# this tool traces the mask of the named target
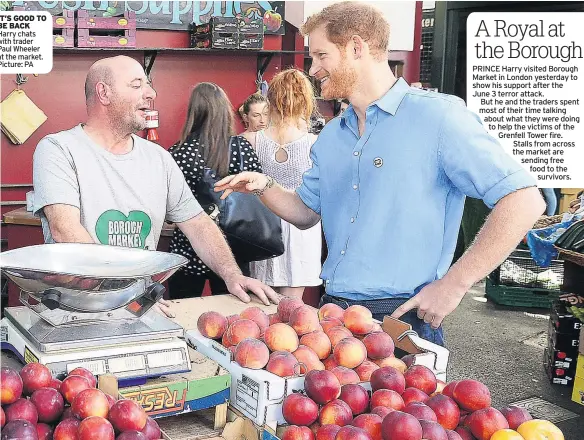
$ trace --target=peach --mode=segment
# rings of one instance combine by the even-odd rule
[[[2,430],[1,435],[1,440],[38,440],[38,435],[36,425],[26,420],[18,419],[7,423]]]
[[[344,313],[344,309],[337,305],[332,303],[327,303],[320,308],[318,312],[318,316],[321,321],[329,318],[333,318],[343,321]]]
[[[309,306],[302,306],[295,309],[290,315],[289,320],[289,324],[297,333],[300,336],[310,333],[319,329],[319,322],[317,312]]]
[[[356,338],[352,337],[350,338],[346,338],[340,341],[335,347],[333,351],[334,358],[339,365],[352,369],[360,365],[367,357],[367,351],[364,344]]]
[[[433,410],[425,404],[418,402],[414,402],[405,406],[403,411],[410,414],[414,416],[420,420],[425,420],[437,422],[437,417]]]
[[[248,319],[254,321],[258,326],[260,330],[260,334],[263,334],[266,328],[270,325],[270,321],[268,315],[262,310],[258,307],[248,307],[239,315],[243,319]]]
[[[401,360],[397,358],[392,356],[393,357],[389,357],[377,360],[372,361],[380,367],[385,367],[387,366],[392,367],[399,371],[403,374],[407,369],[407,367],[405,363]]]
[[[424,420],[420,420],[420,424],[422,428],[423,434],[423,438],[429,440],[448,440],[448,436],[445,430],[441,425],[436,422]]]
[[[320,412],[319,418],[319,422],[321,425],[334,424],[342,427],[343,426],[350,424],[353,418],[351,408],[343,401],[339,399],[336,399],[323,406]]]
[[[111,408],[109,412],[109,420],[117,432],[132,431],[130,430],[141,431],[145,427],[148,417],[142,406],[135,401],[131,400],[118,400]]]
[[[469,429],[463,426],[458,426],[454,431],[460,436],[462,440],[476,440]]]
[[[141,432],[135,431],[127,431],[123,433],[116,437],[116,440],[148,440],[146,436]]]
[[[265,367],[269,360],[270,353],[268,348],[261,340],[250,338],[246,338],[237,345],[235,352],[235,361],[244,368],[257,369],[261,369]]]
[[[419,389],[410,387],[411,388],[406,388],[402,395],[405,405],[414,402],[418,402],[425,403],[429,399],[428,395]]]
[[[82,367],[77,367],[67,374],[70,375],[76,375],[84,377],[89,381],[90,385],[90,387],[94,388],[97,387],[97,379],[90,370],[87,369]]]
[[[277,323],[270,326],[265,330],[263,338],[266,344],[271,351],[285,351],[292,352],[296,351],[299,345],[299,341],[298,336],[294,329],[286,324],[282,323]]]
[[[284,398],[282,406],[282,413],[284,418],[288,424],[302,426],[308,426],[315,422],[318,416],[318,405],[310,398],[298,393],[292,393]]]
[[[51,384],[50,382],[49,387],[54,389],[58,391],[59,391],[62,381],[58,379],[54,378],[51,380]]]
[[[22,378],[23,388],[23,394],[30,395],[38,389],[49,386],[52,380],[52,376],[50,370],[45,365],[35,362],[24,365],[20,372],[20,377]]]
[[[475,437],[479,440],[490,440],[491,436],[497,431],[501,429],[508,429],[509,425],[506,418],[501,412],[494,408],[490,407],[473,411],[464,421],[465,426],[469,428],[473,435]]]
[[[106,393],[106,397],[108,401],[108,405],[110,409],[116,403],[116,399],[110,395]]]
[[[383,330],[382,326],[379,323],[375,322],[374,321],[373,326],[371,332],[371,333],[376,332],[382,332]]]
[[[365,307],[358,305],[352,305],[344,311],[343,320],[345,327],[350,330],[354,334],[366,334],[371,332],[374,326],[374,324],[371,312]]]
[[[523,436],[514,430],[510,429],[504,429],[497,431],[492,435],[490,440],[525,440]]]
[[[234,322],[240,319],[241,319],[240,315],[235,314],[227,316],[228,326],[229,326]]]
[[[342,366],[338,366],[330,370],[338,379],[341,385],[352,384],[358,384],[360,381],[358,374],[353,370]]]
[[[272,325],[276,323],[280,323],[282,322],[278,314],[277,313],[273,313],[268,315],[269,321],[269,325]]]
[[[450,430],[446,429],[448,440],[463,440],[459,433],[453,430]]]
[[[394,411],[395,411],[395,409],[387,407],[379,406],[378,407],[374,407],[371,411],[372,415],[373,414],[380,416],[382,420],[386,415]]]
[[[425,403],[435,412],[438,423],[448,430],[454,430],[460,422],[460,410],[455,401],[451,398],[442,394],[438,394],[428,399]]]
[[[304,306],[304,303],[300,298],[286,297],[280,300],[277,307],[277,312],[280,318],[283,323],[289,323],[290,316],[295,309]]]
[[[297,349],[292,353],[296,358],[300,364],[300,368],[301,374],[305,374],[313,370],[325,370],[324,364],[320,360],[314,351],[308,347],[301,345],[299,345]]]
[[[249,338],[259,339],[261,334],[259,326],[255,322],[251,320],[245,319],[241,319],[234,322],[227,330],[227,338],[231,345],[236,345],[244,339]]]
[[[419,389],[428,395],[432,394],[436,389],[437,383],[435,375],[428,367],[421,365],[413,365],[407,369],[404,375],[406,382],[406,387],[411,387]]]
[[[413,354],[408,354],[404,356],[400,359],[406,364],[407,368],[408,368],[415,364],[415,355]]]
[[[304,426],[298,426],[292,425],[287,427],[282,436],[282,440],[314,440],[314,435],[312,431],[308,427]]]
[[[341,400],[348,404],[351,409],[353,416],[358,415],[364,413],[368,409],[369,405],[369,396],[366,390],[361,386],[357,384],[347,384],[342,386],[341,391],[339,398]]]
[[[435,391],[429,396],[432,397],[437,394],[441,394],[443,390],[446,386],[446,384],[444,381],[437,379],[437,386]]]
[[[150,417],[148,417],[145,427],[142,429],[141,433],[145,435],[148,440],[158,440],[162,438],[160,427],[156,421]]]
[[[325,333],[330,329],[337,326],[343,327],[343,325],[342,321],[336,318],[327,318],[325,319],[320,321],[320,324],[322,328]]]
[[[478,381],[474,380],[462,380],[456,384],[452,392],[452,396],[461,409],[472,412],[482,409],[489,408],[491,404],[491,398],[489,390],[485,385]]]
[[[405,391],[405,379],[402,373],[392,367],[382,367],[373,372],[370,379],[372,390],[375,391],[379,389],[388,389],[396,391],[400,395]]]
[[[82,391],[76,395],[71,406],[73,415],[80,419],[84,419],[88,417],[95,416],[106,418],[109,412],[109,401],[104,393],[97,389],[91,388]]]
[[[277,351],[272,353],[269,357],[268,362],[266,366],[266,370],[281,377],[287,377],[294,376],[300,374],[300,367],[298,361],[290,352],[284,351]]]
[[[23,382],[18,372],[13,369],[6,367],[2,367],[0,371],[0,394],[1,404],[4,405],[13,403],[21,397],[23,390]]]
[[[510,429],[515,430],[523,423],[529,420],[532,420],[532,417],[529,412],[525,409],[517,406],[510,405],[501,409],[500,411],[508,421],[509,427]]]
[[[202,335],[208,338],[213,339],[220,339],[223,335],[227,329],[229,324],[227,318],[217,312],[210,311],[204,313],[200,315],[197,321],[197,328]]]
[[[29,400],[25,398],[20,398],[5,408],[5,415],[7,423],[18,419],[27,421],[35,425],[37,424],[38,420],[38,412],[34,404]]]
[[[382,422],[382,434],[383,440],[421,440],[423,432],[419,421],[412,415],[399,411],[393,411],[385,416]]]
[[[232,345],[228,337],[228,335],[227,330],[223,335],[221,340],[221,344],[225,347],[228,348],[232,346]]]
[[[68,375],[62,382],[60,388],[60,392],[68,403],[72,403],[77,394],[83,390],[91,388],[89,381],[85,377],[81,376],[73,375]]]
[[[78,428],[80,424],[80,420],[71,417],[62,420],[55,428],[53,435],[53,440],[78,440],[77,434]]]
[[[319,428],[320,428],[320,423],[319,425],[318,421],[316,421],[309,426],[309,427],[312,432],[315,437],[316,435],[316,434]]]
[[[525,422],[518,427],[517,432],[526,440],[536,440],[540,439],[553,440],[564,440],[564,435],[560,429],[550,421],[538,419],[534,419]]]
[[[315,436],[315,440],[335,440],[337,434],[341,427],[333,424],[323,425],[319,427]]]
[[[381,427],[382,419],[379,415],[375,414],[362,414],[353,419],[352,425],[367,431],[370,436],[372,440],[382,440]]]
[[[331,328],[324,333],[329,337],[333,349],[342,339],[353,337],[352,333],[346,328],[342,326],[337,326]]]
[[[38,413],[38,420],[43,423],[51,423],[60,419],[64,409],[64,401],[62,395],[56,390],[52,388],[47,387],[34,391],[30,399],[36,408]]]
[[[337,363],[335,360],[333,355],[332,354],[326,358],[323,362],[324,365],[326,370],[331,370],[339,365]]]
[[[368,360],[364,360],[362,364],[355,368],[355,372],[357,373],[361,381],[365,382],[369,382],[371,375],[375,370],[379,369],[379,366]]]
[[[367,431],[355,426],[350,425],[346,425],[341,428],[338,433],[335,440],[372,440],[371,437]]]
[[[77,431],[78,440],[114,440],[115,436],[114,429],[110,421],[104,418],[96,416],[92,416],[81,421]]]
[[[341,385],[338,378],[330,371],[322,371],[314,370],[307,373],[304,381],[305,391],[307,395],[317,403],[322,405],[338,398],[341,392]]]
[[[331,353],[331,343],[329,339],[326,334],[322,331],[315,331],[303,335],[300,340],[300,344],[308,347],[312,349],[317,355],[319,359],[323,360],[327,358]]]
[[[390,335],[382,331],[368,334],[363,340],[363,342],[367,350],[368,357],[372,359],[381,359],[393,356],[394,351],[395,347],[394,342]]]
[[[445,387],[442,390],[442,394],[447,396],[453,398],[453,391],[455,387],[460,381],[452,381],[448,383],[447,383]]]
[[[400,395],[396,392],[392,390],[384,389],[380,389],[375,391],[374,391],[371,397],[371,407],[374,408],[381,406],[391,408],[395,410],[402,411],[405,406],[404,401]]]
[[[36,426],[37,433],[38,437],[38,440],[52,440],[53,429],[47,424],[43,423],[38,423]]]

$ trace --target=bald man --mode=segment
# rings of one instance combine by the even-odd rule
[[[243,276],[220,229],[204,212],[192,193],[175,161],[165,149],[134,134],[146,127],[146,112],[156,95],[141,65],[133,59],[125,56],[118,56],[100,60],[92,65],[87,75],[85,86],[87,121],[71,129],[44,137],[38,144],[33,157],[34,212],[41,218],[46,243],[62,242],[97,243],[155,250],[165,220],[177,224],[203,262],[224,280],[230,293],[248,303],[247,291],[254,293],[266,304],[277,301],[277,295],[273,290],[256,280]]]

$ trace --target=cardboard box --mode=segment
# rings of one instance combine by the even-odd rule
[[[230,49],[237,49],[238,45],[239,37],[237,33],[234,34],[230,33],[210,33],[208,34],[197,35],[193,34],[191,37],[191,47],[200,48]]]
[[[580,330],[579,341],[579,348],[578,350],[580,354],[584,354],[584,327]]]
[[[584,378],[584,355],[580,354],[578,357],[576,365],[575,374],[577,377],[581,377]]]
[[[74,29],[68,28],[64,28],[60,29],[53,29],[53,47],[74,47]]]
[[[572,401],[584,406],[584,377],[577,376],[575,379],[573,387],[572,396]]]
[[[569,355],[565,352],[558,350],[552,350],[547,346],[545,350],[545,355],[550,359],[551,365],[555,367],[559,367],[569,369],[571,368],[575,370],[577,355]]]
[[[238,48],[240,49],[259,50],[263,49],[264,37],[263,33],[259,34],[239,34]]]
[[[268,426],[275,429],[279,424],[284,424],[281,407],[283,399],[290,394],[304,389],[304,376],[282,378],[264,370],[253,370],[242,367],[232,360],[231,353],[218,342],[203,337],[196,328],[188,331],[185,327],[187,343],[196,350],[215,361],[231,373],[231,406],[253,421],[258,426]],[[446,373],[449,351],[419,337],[411,329],[410,325],[390,317],[385,317],[382,327],[394,339],[396,347],[406,353],[416,354],[416,364],[422,364],[433,370],[437,377],[446,382]],[[249,306],[230,296],[201,298],[197,303],[189,302],[181,313],[190,313],[190,320],[194,328],[199,315],[207,311],[219,311],[225,315],[239,313]],[[255,304],[272,314],[276,306],[267,307]],[[365,388],[370,390],[370,383],[361,383]]]
[[[557,332],[561,333],[578,335],[583,325],[583,323],[565,308],[564,304],[560,302],[554,302],[552,305],[550,315],[550,320],[553,324]]]
[[[570,334],[562,333],[558,333],[552,320],[550,320],[548,328],[548,346],[550,350],[554,350],[564,351],[569,356],[574,356],[578,353],[579,339],[578,334]]]
[[[211,17],[210,22],[199,25],[195,25],[193,23],[189,26],[192,33],[195,34],[220,33],[238,33],[238,19],[234,17]]]
[[[78,29],[77,36],[77,47],[117,47],[122,48],[127,47],[132,48],[136,47],[136,30],[131,30],[119,31],[123,33],[118,36],[116,31],[113,32],[117,34],[104,35],[96,31],[88,29]]]
[[[148,380],[145,384],[139,386],[120,388],[118,392],[120,398],[136,400],[152,418],[172,416],[214,407],[228,402],[230,397],[231,375],[210,359],[189,348],[189,354],[191,362],[191,371],[186,373],[179,373]]]
[[[82,9],[77,9],[77,29],[91,29],[102,30],[119,29],[126,30],[124,29],[136,30],[136,13],[133,11],[126,11],[122,14],[110,17],[106,17],[90,14],[89,11]]]
[[[238,27],[238,32],[241,34],[256,34],[260,33],[263,35],[264,31],[264,27],[263,18],[251,19],[244,18],[239,20]]]

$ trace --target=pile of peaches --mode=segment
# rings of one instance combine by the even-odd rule
[[[335,304],[327,304],[316,311],[298,299],[286,298],[280,301],[276,313],[268,315],[257,307],[246,308],[240,315],[225,316],[213,311],[202,314],[197,321],[198,330],[205,337],[218,340],[231,352],[235,361],[245,368],[264,369],[282,377],[305,375],[305,391],[288,395],[283,401],[282,412],[288,425],[281,440],[564,440],[561,431],[549,421],[533,419],[525,409],[511,405],[499,411],[491,406],[490,392],[483,383],[473,380],[454,381],[447,384],[439,380],[429,368],[415,364],[415,356],[407,355],[400,359],[394,356],[395,342],[373,319],[369,310],[361,306],[352,306],[344,310]],[[371,392],[362,386],[360,382],[370,382]]]
[[[2,406],[0,410],[1,440],[157,440],[162,438],[160,429],[155,421],[148,416],[139,404],[131,400],[118,400],[96,388],[97,382],[96,377],[87,369],[80,367],[74,369],[61,381],[52,377],[50,370],[40,363],[29,363],[19,371],[3,366],[0,373],[0,390]]]

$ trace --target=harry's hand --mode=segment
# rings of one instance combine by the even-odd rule
[[[237,174],[228,176],[222,179],[215,184],[215,192],[225,191],[221,196],[221,199],[224,199],[233,192],[250,193],[265,189],[269,182],[268,176],[255,172],[244,172]]]
[[[224,280],[230,293],[246,303],[250,302],[250,298],[246,291],[249,291],[254,294],[266,305],[270,305],[270,301],[275,304],[279,304],[279,295],[270,287],[255,279],[240,274],[236,274],[229,277]]]
[[[399,318],[407,312],[413,309],[417,309],[417,316],[436,329],[440,326],[444,318],[457,308],[467,289],[462,289],[457,285],[452,285],[443,279],[440,279],[433,282],[424,287],[420,292],[395,310],[391,316],[394,318]]]
[[[161,299],[152,307],[152,308],[158,312],[159,313],[169,318],[174,318],[175,314],[171,312],[170,308],[170,304],[167,300]]]

